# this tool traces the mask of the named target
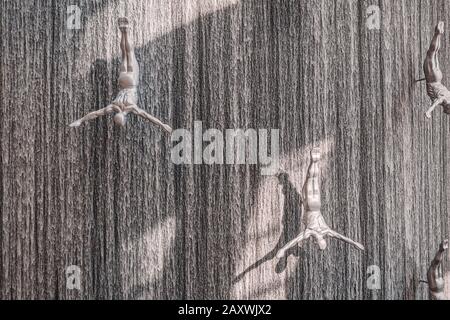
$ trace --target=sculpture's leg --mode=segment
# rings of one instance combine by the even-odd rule
[[[114,105],[109,105],[108,107],[92,112],[88,114],[82,118],[74,122],[69,125],[71,127],[77,127],[81,125],[84,122],[95,119],[95,118],[114,112],[121,112],[120,108]]]
[[[277,258],[281,259],[282,258],[285,256],[287,250],[288,250],[298,244],[306,240],[311,236],[311,232],[309,230],[305,230],[305,231],[299,234],[297,238],[294,239],[288,243],[281,249],[279,250],[277,254]]]
[[[139,65],[138,65],[133,46],[132,47],[127,30],[124,35],[125,39],[126,50],[127,56],[127,71],[135,73],[137,75],[139,72]]]
[[[126,112],[131,112],[137,115],[142,117],[147,120],[148,120],[157,125],[163,128],[166,132],[170,134],[172,132],[172,128],[169,126],[165,124],[155,117],[154,117],[143,110],[134,105],[130,105],[132,106],[127,106],[125,109]]]
[[[342,235],[330,229],[327,233],[325,234],[329,236],[348,243],[354,246],[360,250],[364,251],[365,249],[363,245],[357,242],[353,241],[353,240]]]
[[[127,57],[126,44],[124,35],[124,31],[122,31],[122,27],[120,25],[122,35],[121,38],[120,46],[121,50],[121,59],[120,72],[127,72]],[[122,21],[118,22],[121,23],[121,22]]]
[[[435,33],[430,45],[429,49],[428,49],[426,58],[424,64],[424,72],[428,83],[439,82],[442,80],[442,74],[439,63],[438,54],[441,47],[441,37],[444,31],[444,22],[440,22],[436,27]]]
[[[119,21],[120,29],[122,33],[122,38],[121,42],[122,46],[122,51],[125,52],[126,59],[126,71],[130,73],[134,73],[135,79],[138,82],[139,67],[135,55],[134,48],[131,42],[129,32],[129,23],[127,18],[122,18]]]

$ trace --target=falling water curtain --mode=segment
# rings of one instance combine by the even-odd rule
[[[424,84],[413,81],[423,77],[422,62],[438,19],[450,24],[450,2],[429,0],[183,0],[122,1],[108,0],[14,1],[0,0],[0,64],[0,298],[117,299],[428,299],[427,284],[420,283],[441,240],[448,236],[449,178],[449,117],[437,111],[430,121],[423,116],[429,104]],[[139,104],[145,110],[175,127],[193,131],[194,121],[202,121],[203,129],[280,129],[280,165],[287,173],[286,180],[261,174],[260,164],[196,165],[171,163],[172,142],[157,128],[136,117],[130,119],[125,130],[115,127],[110,116],[102,117],[74,130],[67,125],[86,113],[107,106],[116,93],[120,54],[117,18],[127,13],[141,69]],[[276,259],[275,252],[301,230],[302,207],[299,196],[313,144],[323,150],[321,191],[324,217],[332,228],[366,245],[364,254],[342,243],[332,240],[324,253],[311,241],[285,259]],[[440,58],[446,84],[450,73],[449,33],[445,33]],[[379,28],[369,26],[368,7],[379,7]],[[370,289],[367,282],[372,273],[376,269],[381,286]],[[78,274],[80,282],[68,284],[68,277]]]

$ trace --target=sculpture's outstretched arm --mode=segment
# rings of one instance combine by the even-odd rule
[[[430,267],[429,267],[427,275],[429,288],[432,292],[436,293],[443,292],[444,288],[441,284],[438,283],[438,279],[442,280],[441,268],[441,264],[443,259],[444,252],[448,249],[449,241],[445,240],[440,246],[439,251],[436,253],[435,257],[431,263]]]
[[[365,250],[364,246],[361,244],[352,240],[352,239],[346,237],[330,229],[331,230],[326,231],[325,234],[330,237],[336,238],[337,239],[348,243],[354,246],[360,250],[363,251]]]
[[[172,128],[169,126],[163,123],[158,119],[152,116],[145,111],[134,105],[130,106],[129,106],[124,110],[126,111],[130,111],[135,114],[144,118],[163,128],[166,132],[170,134],[172,132]]]
[[[431,118],[432,113],[435,109],[438,106],[444,102],[444,98],[440,98],[436,100],[426,113],[426,117],[429,118]]]
[[[113,105],[109,105],[108,107],[92,112],[88,114],[82,118],[74,122],[69,125],[71,127],[77,127],[81,125],[84,122],[95,119],[96,118],[110,113],[117,112],[121,112],[121,109],[117,106]]]
[[[281,259],[282,258],[285,256],[286,251],[298,244],[308,239],[312,235],[311,231],[307,230],[305,230],[305,231],[299,234],[297,238],[294,239],[288,243],[281,249],[279,250],[277,254],[277,258]]]

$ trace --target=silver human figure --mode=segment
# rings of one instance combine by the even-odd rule
[[[113,119],[116,124],[123,127],[126,123],[128,114],[133,113],[146,119],[163,128],[166,132],[171,133],[172,131],[171,127],[163,123],[158,119],[152,116],[145,111],[137,107],[138,98],[137,94],[137,90],[139,83],[139,66],[135,56],[134,50],[129,37],[129,23],[127,18],[119,18],[119,28],[121,32],[121,41],[120,45],[122,54],[122,61],[120,67],[120,72],[118,82],[120,90],[115,100],[108,106],[102,109],[90,113],[69,125],[72,127],[78,127],[84,122],[95,119],[95,118],[112,113],[116,113]]]
[[[427,91],[428,95],[432,101],[432,105],[426,113],[427,118],[431,118],[432,113],[438,105],[442,105],[445,113],[450,114],[450,91],[441,83],[443,76],[439,63],[438,54],[441,47],[441,38],[444,32],[444,22],[439,22],[435,29],[435,33],[430,46],[428,50],[424,64],[424,69]]]
[[[430,293],[435,300],[450,300],[450,283],[445,283],[450,281],[449,276],[444,277],[442,270],[442,263],[444,252],[448,250],[449,246],[449,240],[445,240],[440,245],[440,247],[428,270],[427,276],[429,289]]]
[[[301,232],[298,237],[289,242],[281,249],[277,252],[277,258],[283,258],[288,250],[296,245],[301,246],[303,242],[307,240],[311,237],[315,239],[321,250],[325,250],[327,247],[326,237],[332,237],[346,242],[353,245],[359,249],[364,251],[364,246],[332,230],[326,223],[321,213],[320,175],[318,162],[320,161],[321,155],[319,148],[314,148],[311,152],[311,163],[308,170],[307,178],[302,191],[302,200],[305,212],[303,216],[303,221],[305,225],[305,231]]]

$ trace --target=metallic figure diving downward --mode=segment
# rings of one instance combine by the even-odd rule
[[[320,161],[321,154],[319,148],[314,148],[311,152],[311,163],[308,170],[307,178],[302,191],[302,200],[305,211],[303,218],[304,223],[306,227],[304,231],[299,234],[298,237],[289,242],[283,248],[278,251],[277,256],[279,258],[283,258],[288,250],[296,245],[301,246],[303,242],[312,237],[316,240],[321,250],[325,250],[327,246],[326,237],[330,237],[347,242],[361,250],[364,250],[364,246],[332,230],[326,223],[321,213],[320,175],[318,162]]]
[[[438,54],[441,47],[441,38],[444,32],[444,22],[439,22],[435,29],[435,33],[433,38],[424,63],[424,69],[427,91],[428,96],[431,97],[432,105],[426,113],[427,118],[431,118],[432,113],[438,105],[442,105],[445,113],[450,114],[450,91],[441,83],[443,76],[439,63]]]
[[[133,113],[146,119],[163,128],[166,132],[171,133],[172,131],[171,127],[163,123],[158,119],[152,116],[137,106],[138,98],[137,93],[137,89],[139,82],[139,66],[137,62],[133,48],[130,41],[128,32],[129,28],[129,23],[127,18],[119,18],[119,28],[121,32],[121,41],[120,45],[122,54],[122,61],[120,67],[120,74],[118,80],[120,90],[115,100],[108,106],[102,109],[90,113],[69,125],[72,127],[78,127],[84,122],[95,119],[95,118],[112,113],[116,113],[114,117],[114,122],[120,126],[125,126],[128,114]]]

